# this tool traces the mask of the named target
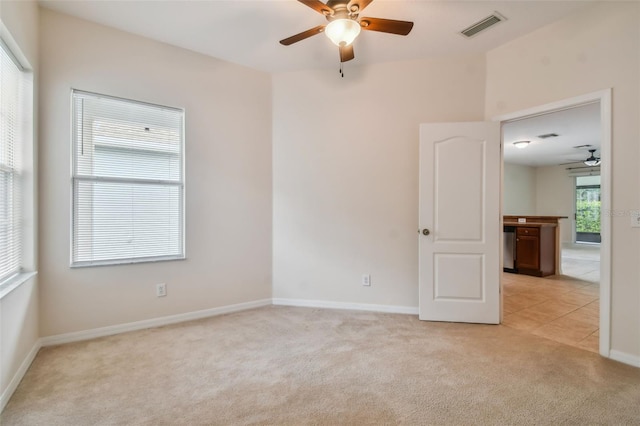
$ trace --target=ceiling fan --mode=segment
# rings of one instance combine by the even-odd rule
[[[590,157],[589,157],[585,160],[582,162],[587,166],[588,166],[592,167],[600,165],[601,161],[600,157],[595,157],[594,154],[596,151],[596,149],[589,149]]]
[[[588,167],[595,167],[601,165],[601,158],[594,155],[597,149],[589,149],[589,157],[585,159],[580,159],[576,157],[572,158],[567,158],[567,162],[563,163],[560,163],[560,165],[567,165],[582,164]],[[589,147],[592,145],[585,145],[585,147]],[[578,148],[577,146],[573,148]],[[586,168],[585,166],[581,168]],[[579,147],[582,148],[582,146]]]
[[[352,43],[359,34],[362,29],[406,36],[411,30],[414,22],[365,17],[360,18],[359,14],[374,0],[328,0],[326,4],[318,0],[297,0],[301,3],[324,15],[329,23],[325,25],[320,25],[280,41],[281,44],[287,46],[315,35],[324,32],[331,41],[339,47],[340,59],[341,63],[354,59],[354,52]]]

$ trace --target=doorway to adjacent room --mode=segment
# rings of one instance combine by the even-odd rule
[[[509,166],[505,155],[503,169],[503,214],[553,215],[566,216],[559,232],[560,266],[557,274],[542,278],[514,273],[503,272],[503,324],[546,338],[609,356],[610,246],[610,219],[599,215],[610,206],[610,90],[592,94],[499,118],[503,125],[503,153],[507,150],[507,144],[515,142],[506,139],[506,127],[513,124],[524,130],[548,118],[552,122],[563,114],[571,117],[571,111],[591,105],[600,124],[594,141],[583,141],[567,147],[579,152],[579,148],[596,149],[599,160],[596,168],[585,164],[587,149],[574,158],[557,157],[550,164],[531,164],[529,169]],[[515,179],[534,187],[534,194],[528,197],[520,191],[512,200],[506,199]],[[529,211],[509,211],[520,206],[528,206]],[[531,134],[535,136],[553,134],[551,130]],[[529,141],[527,149],[517,149],[520,154],[536,144]],[[542,145],[543,137],[537,142]],[[518,140],[525,140],[524,134]],[[540,190],[535,193],[537,184]]]

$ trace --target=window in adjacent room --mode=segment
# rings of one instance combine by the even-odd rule
[[[578,243],[601,243],[600,229],[601,225],[601,197],[600,176],[578,176],[576,179],[576,191],[575,193],[576,213],[575,217],[576,221],[576,236],[575,241]]]
[[[25,70],[4,42],[0,41],[0,287],[5,288],[15,283],[17,278],[26,275],[21,273],[33,272],[33,261],[32,220],[27,219],[33,216],[29,210],[32,205],[33,192],[32,153],[33,143],[32,139],[33,109],[31,100],[32,90],[32,74]]]
[[[184,110],[74,90],[72,94],[73,174],[72,266],[85,266],[179,259],[184,259]]]

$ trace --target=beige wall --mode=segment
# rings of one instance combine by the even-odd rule
[[[575,209],[575,177],[569,176],[565,166],[536,167],[536,215],[563,216],[569,217],[560,221],[560,236],[561,242],[566,243],[573,242],[574,213]]]
[[[505,163],[503,179],[503,213],[507,215],[536,215],[567,216],[567,219],[561,220],[560,225],[561,232],[560,239],[562,243],[569,243],[573,241],[574,213],[574,198],[575,178],[570,176],[565,166],[556,166],[534,167],[515,164]]]
[[[271,297],[271,76],[267,74],[43,9],[41,13],[41,106],[40,277],[41,335],[45,336],[84,330],[263,299]],[[70,88],[80,89],[186,109],[186,246],[187,260],[155,263],[70,269],[69,262],[71,202],[70,181]],[[155,296],[155,283],[167,283],[168,296],[160,299]]]
[[[345,79],[328,70],[280,73],[274,76],[273,124],[274,182],[274,298],[282,298],[413,307],[418,305],[418,173],[419,123],[482,120],[484,98],[485,64],[483,55],[424,61],[381,64],[364,68],[347,65]],[[371,287],[361,286],[361,274],[371,274]]]
[[[536,168],[517,164],[504,163],[503,174],[503,214],[508,215],[536,215]]]
[[[0,411],[9,396],[10,390],[11,380],[20,378],[16,374],[29,354],[36,346],[39,337],[38,318],[39,314],[38,299],[38,285],[36,279],[32,278],[0,299]],[[23,1],[21,2],[3,2],[0,6],[0,20],[4,26],[2,36],[20,58],[24,65],[28,65],[36,79],[38,71],[38,8],[35,2]],[[31,215],[35,201],[34,170],[36,153],[30,151],[36,147],[29,147],[25,160],[23,174],[26,192],[22,207],[28,214],[26,218],[26,231],[24,249],[26,257],[26,267],[31,270],[35,268],[36,260],[33,255],[36,251],[36,235],[35,217]],[[34,104],[37,108],[37,87],[34,87]],[[34,156],[34,165],[27,160]],[[37,128],[34,123],[33,133],[37,134]]]
[[[613,88],[612,195],[613,210],[612,225],[612,313],[611,348],[634,358],[640,356],[640,274],[638,258],[640,251],[640,229],[632,229],[626,212],[640,207],[638,174],[640,129],[640,33],[640,4],[633,2],[602,2],[487,53],[486,118],[488,118],[608,88]]]

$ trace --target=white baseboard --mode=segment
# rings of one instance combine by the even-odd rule
[[[38,339],[23,361],[6,388],[0,397],[0,413],[2,412],[24,376],[35,358],[42,345],[42,339]]]
[[[610,350],[610,359],[617,361],[636,367],[640,368],[640,357],[623,352],[615,350]]]
[[[42,338],[42,346],[48,346],[74,342],[139,330],[210,317],[223,314],[241,311],[271,305],[271,299],[260,300],[225,306],[180,314],[156,318],[94,329],[82,331],[49,336]]]
[[[322,308],[337,309],[355,310],[376,312],[393,313],[414,315],[418,315],[418,307],[413,307],[389,305],[365,304],[357,303],[339,302],[315,300],[279,298],[273,298],[273,305]]]

